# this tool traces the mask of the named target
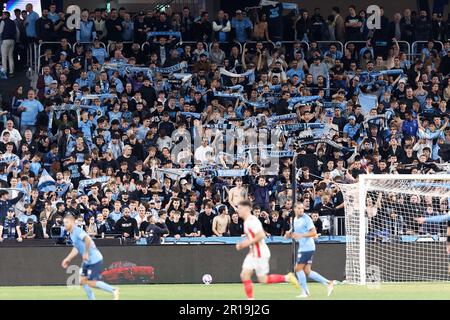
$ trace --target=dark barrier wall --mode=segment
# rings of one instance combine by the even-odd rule
[[[116,268],[108,271],[105,276],[112,282],[127,283],[131,281],[139,283],[147,282],[154,283],[201,283],[203,274],[211,274],[215,283],[231,283],[240,281],[239,276],[243,260],[247,252],[237,252],[234,245],[165,245],[163,246],[107,246],[99,248],[103,254],[105,268],[114,263]],[[74,278],[75,270],[71,269],[69,275],[60,265],[62,260],[70,251],[71,247],[16,247],[0,247],[0,286],[37,285],[65,285],[68,278]],[[314,269],[332,279],[343,280],[345,264],[345,244],[319,244],[316,256],[314,258]],[[292,270],[292,246],[284,244],[272,244],[270,246],[272,256],[270,261],[272,273],[285,273]],[[78,257],[73,263],[78,265],[81,261]]]

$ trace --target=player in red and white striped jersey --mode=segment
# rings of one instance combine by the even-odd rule
[[[253,284],[251,279],[254,271],[256,274],[259,282],[265,284],[285,282],[290,282],[297,288],[299,288],[299,284],[294,274],[289,272],[287,275],[273,274],[269,274],[269,267],[270,251],[265,241],[266,236],[261,223],[258,218],[251,214],[252,207],[250,201],[244,200],[238,204],[238,211],[239,215],[244,221],[244,231],[247,238],[245,241],[235,244],[238,251],[243,249],[249,247],[250,251],[246,257],[242,266],[241,278],[248,299],[253,299]]]

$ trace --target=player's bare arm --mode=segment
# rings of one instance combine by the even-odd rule
[[[71,261],[78,255],[78,250],[76,248],[72,248],[71,252],[67,255],[67,257],[62,261],[61,266],[65,269],[69,266]]]
[[[85,248],[84,253],[82,258],[86,263],[89,259],[89,251],[91,244],[91,239],[87,234],[83,239],[85,243]]]

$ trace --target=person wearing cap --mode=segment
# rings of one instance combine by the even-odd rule
[[[68,60],[68,53],[65,51],[61,51],[59,55],[59,60],[56,62],[61,65],[62,69],[69,69],[70,66],[70,62]]]
[[[325,124],[323,134],[326,138],[332,139],[336,134],[339,134],[339,129],[338,125],[334,122],[334,115],[333,110],[329,109],[325,111]]]
[[[232,18],[231,25],[231,37],[236,41],[243,43],[250,39],[252,34],[253,26],[250,20],[246,17],[244,17],[243,13],[241,10],[237,10],[235,15],[236,16]]]
[[[6,216],[0,218],[0,242],[2,242],[6,239],[15,239],[19,242],[22,242],[22,232],[21,232],[19,219],[14,216],[15,212],[13,207],[9,207],[11,208],[8,208]]]
[[[355,140],[356,138],[360,128],[360,124],[356,123],[356,118],[354,114],[351,114],[348,118],[348,122],[344,127],[343,132],[343,136],[345,139],[350,138],[348,139]]]

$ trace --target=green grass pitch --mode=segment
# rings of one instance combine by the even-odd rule
[[[382,299],[386,300],[393,299],[412,299],[416,300],[427,299],[450,299],[450,283],[415,283],[393,284],[382,284],[377,288],[345,284],[336,284],[334,293],[330,297],[326,297],[326,286],[314,283],[309,283],[311,296],[305,300],[372,300]],[[198,284],[164,285],[148,284],[150,285],[119,285],[121,292],[120,297],[124,300],[130,299],[135,300],[143,299],[174,300],[202,299],[207,300],[245,300],[242,284],[214,284],[208,285]],[[69,300],[86,300],[86,295],[80,287],[70,288],[62,286],[38,286],[34,287],[0,287],[0,299],[32,299]],[[254,289],[255,300],[301,300],[294,297],[300,293],[291,284],[265,285],[255,284]],[[111,295],[98,290],[94,289],[97,300],[111,299]]]

